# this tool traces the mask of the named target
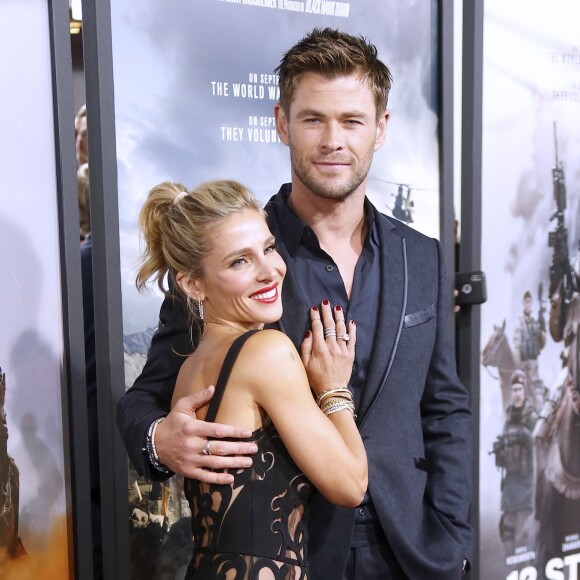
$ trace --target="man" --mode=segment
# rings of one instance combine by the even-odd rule
[[[533,500],[532,502],[534,469],[533,460],[533,439],[532,435],[538,416],[533,406],[526,398],[526,373],[522,370],[516,370],[511,376],[511,388],[512,404],[506,409],[506,418],[502,433],[498,438],[494,447],[496,458],[496,465],[502,469],[501,496],[501,506],[502,514],[499,527],[501,539],[504,544],[506,557],[514,555],[516,548],[524,546],[531,550],[534,545],[534,537],[529,537],[532,527]]]
[[[532,314],[533,299],[530,291],[525,291],[523,298],[523,315],[518,318],[514,333],[514,350],[516,367],[523,369],[526,375],[528,392],[526,394],[527,398],[534,403],[537,411],[541,409],[544,402],[544,385],[539,376],[538,365],[538,357],[546,342],[546,334],[543,321],[535,318]]]
[[[267,205],[270,226],[288,268],[283,290],[284,314],[277,326],[299,345],[308,326],[308,308],[326,299],[343,307],[346,317],[357,321],[357,355],[350,384],[369,461],[369,488],[364,502],[357,510],[334,507],[318,494],[311,502],[309,555],[313,579],[459,579],[471,546],[471,530],[466,521],[471,490],[471,418],[467,395],[456,375],[453,349],[448,330],[450,315],[439,243],[378,212],[365,197],[367,175],[374,153],[383,144],[389,115],[386,108],[392,75],[377,57],[375,48],[362,39],[329,29],[315,30],[285,54],[277,71],[280,78],[280,101],[274,109],[279,137],[290,149],[292,183],[284,185]],[[171,412],[167,412],[182,353],[188,352],[186,311],[182,302],[166,300],[143,374],[119,403],[118,422],[135,468],[157,479],[169,470],[206,481],[226,482],[228,476],[207,471],[207,467],[236,467],[249,464],[249,457],[225,457],[253,452],[245,442],[212,441],[212,456],[203,453],[207,437],[244,437],[250,434],[231,426],[206,425],[195,419],[195,409],[206,403],[212,392],[180,400]],[[316,453],[316,442],[304,441]]]
[[[80,166],[88,162],[88,145],[86,109],[86,105],[84,103],[79,109],[75,117],[75,137],[77,166]]]
[[[77,181],[80,229],[80,242],[84,240],[91,230],[90,209],[89,174],[88,157],[88,143],[87,128],[86,105],[82,105],[75,116],[75,139],[77,166]]]

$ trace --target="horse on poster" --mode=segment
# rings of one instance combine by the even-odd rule
[[[507,336],[505,332],[506,326],[505,318],[501,326],[494,325],[493,333],[489,339],[482,352],[482,364],[486,369],[492,378],[499,381],[502,399],[502,409],[504,412],[511,403],[511,377],[516,368],[514,355]],[[498,376],[494,376],[487,367],[496,368],[498,372]]]

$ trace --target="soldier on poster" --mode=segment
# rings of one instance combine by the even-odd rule
[[[504,545],[506,558],[514,554],[517,548],[530,547],[534,544],[532,513],[533,515],[534,461],[532,433],[538,417],[533,405],[526,396],[526,387],[527,377],[523,370],[518,369],[511,376],[511,393],[512,403],[508,406],[503,430],[494,443],[493,449],[496,465],[502,470],[501,489],[501,516],[499,526],[500,536]]]
[[[518,319],[514,331],[513,345],[516,367],[521,369],[525,372],[527,380],[527,389],[526,396],[539,413],[544,402],[544,388],[543,383],[539,376],[539,369],[538,358],[546,343],[546,330],[541,305],[539,317],[535,318],[532,313],[533,303],[533,296],[527,289],[523,297],[523,313]]]

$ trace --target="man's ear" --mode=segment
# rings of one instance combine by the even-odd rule
[[[288,120],[286,114],[284,110],[278,102],[274,108],[274,112],[276,124],[277,131],[281,141],[286,145],[290,144],[289,143],[288,134]]]
[[[379,119],[377,124],[377,128],[375,142],[374,150],[377,151],[383,144],[385,139],[387,126],[390,116],[390,112],[386,111]]]
[[[176,276],[176,281],[179,286],[186,296],[197,301],[199,300],[203,301],[205,297],[203,290],[202,284],[198,279],[194,278],[190,275],[183,272],[178,272]]]

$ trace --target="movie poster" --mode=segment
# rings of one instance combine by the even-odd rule
[[[75,573],[69,569],[71,549],[67,526],[71,519],[66,500],[69,475],[66,468],[63,426],[63,327],[53,109],[48,4],[42,0],[0,2],[0,54],[20,56],[0,59],[0,92],[3,98],[0,113],[0,134],[3,140],[0,161],[0,260],[2,271],[0,286],[0,577],[4,580],[23,580],[35,578],[69,578]]]
[[[557,0],[547,3],[489,1],[485,3],[483,103],[482,264],[488,280],[488,301],[482,308],[482,335],[480,465],[480,578],[516,580],[576,580],[580,571],[580,341],[579,247],[580,225],[580,59],[580,3],[570,0]]]
[[[112,19],[124,329],[125,338],[126,386],[130,387],[143,366],[151,335],[157,323],[161,296],[153,290],[139,296],[134,283],[140,248],[136,220],[149,188],[165,180],[179,181],[190,188],[210,178],[234,178],[249,186],[264,204],[290,178],[289,153],[277,137],[272,109],[278,98],[278,79],[273,72],[284,52],[314,27],[332,27],[369,37],[395,76],[389,104],[391,114],[385,145],[376,154],[369,178],[368,196],[380,211],[394,215],[430,236],[439,236],[439,155],[437,102],[437,2],[390,1],[259,0],[145,1],[111,0]],[[187,562],[189,546],[159,550],[170,557],[161,559],[153,547],[172,541],[174,546],[183,546],[190,536],[187,509],[181,497],[181,482],[173,481],[168,485],[151,485],[130,472],[130,501],[132,508],[133,574],[172,579]]]

